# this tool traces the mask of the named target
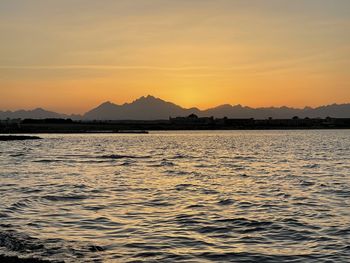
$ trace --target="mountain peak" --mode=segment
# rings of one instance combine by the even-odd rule
[[[37,108],[36,108],[32,111],[37,112],[45,112],[47,111],[40,107]]]
[[[162,100],[163,99],[157,98],[151,95],[146,95],[148,96],[143,96],[133,101],[132,104],[141,104],[139,103],[144,104],[151,104],[153,103],[166,102]]]
[[[157,98],[151,95],[148,95],[144,98],[149,99],[157,99]]]
[[[107,102],[104,102],[97,107],[97,108],[102,109],[109,109],[117,107],[117,105],[109,101],[105,101]]]
[[[135,100],[136,101],[149,101],[160,100],[160,99],[155,97],[151,95],[146,95],[148,96],[143,96]]]
[[[104,102],[99,106],[105,106],[114,105],[112,102],[108,101]]]

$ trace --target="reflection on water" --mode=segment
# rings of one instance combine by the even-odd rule
[[[243,262],[350,262],[350,156],[350,131],[339,131],[245,131],[223,132],[161,132],[142,135],[44,135],[45,139],[38,141],[4,142],[0,144],[0,197],[0,254],[15,254],[69,262],[108,261],[149,261],[196,262],[200,261]]]

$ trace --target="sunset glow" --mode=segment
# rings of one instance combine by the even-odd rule
[[[350,101],[349,75],[350,61],[350,2],[346,0],[312,0],[306,1],[266,0],[172,1],[165,0],[131,1],[48,1],[34,0],[26,1],[13,0],[0,2],[0,32],[1,36],[0,51],[0,83],[1,97],[0,106],[1,110],[40,107],[67,113],[81,113],[107,100],[117,103],[130,102],[141,96],[150,94],[186,107],[208,108],[226,103],[253,106],[280,106],[285,105],[297,107],[315,106],[333,103],[345,103]]]

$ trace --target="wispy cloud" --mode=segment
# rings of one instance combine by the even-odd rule
[[[187,67],[172,67],[150,66],[133,66],[111,65],[52,65],[46,65],[24,66],[1,66],[0,64],[0,69],[10,69],[17,70],[15,69],[32,70],[75,70],[87,69],[102,70],[147,70],[170,71],[177,71],[200,70],[209,70],[214,68],[212,67],[201,66]]]
[[[207,76],[208,75],[219,74],[222,72],[236,72],[252,74],[266,74],[277,71],[281,71],[295,69],[302,69],[306,67],[310,68],[310,63],[313,64],[316,62],[322,63],[342,60],[345,58],[340,57],[332,52],[323,52],[317,51],[316,53],[301,57],[293,57],[284,59],[253,63],[239,64],[235,66],[209,66],[205,65],[183,66],[164,66],[142,65],[121,65],[99,64],[51,65],[0,65],[0,70],[77,70],[86,70],[109,71],[117,70],[118,71],[157,71],[174,72],[172,73],[180,72],[192,74],[194,73]],[[343,48],[343,51],[348,51],[348,48]]]

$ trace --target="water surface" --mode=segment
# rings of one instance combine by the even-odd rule
[[[150,134],[54,135],[43,135],[43,141],[0,142],[0,254],[17,255],[70,262],[134,262],[138,261],[157,262],[350,262],[350,130],[336,131],[241,131],[219,132],[155,132]]]

